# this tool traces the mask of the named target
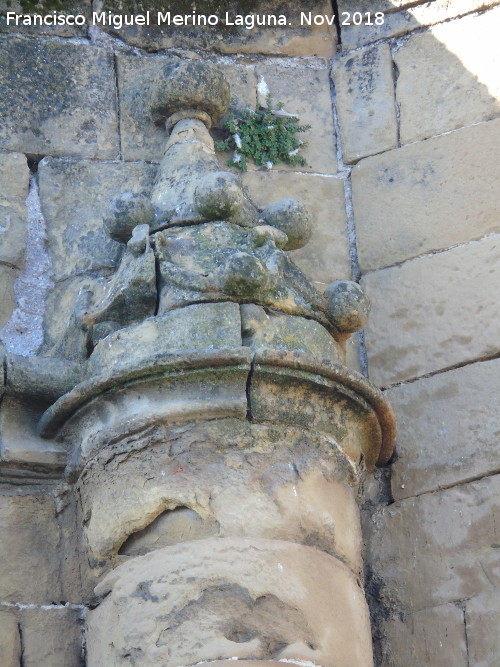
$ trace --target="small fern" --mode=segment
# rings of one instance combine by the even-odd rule
[[[265,166],[270,169],[276,164],[283,163],[294,165],[306,165],[306,160],[298,153],[307,144],[295,136],[299,133],[305,132],[310,129],[311,125],[300,125],[296,116],[283,111],[283,103],[278,103],[277,108],[273,108],[272,99],[268,94],[266,101],[266,108],[257,108],[253,110],[249,107],[244,108],[239,115],[232,114],[224,124],[224,128],[229,132],[229,136],[223,141],[217,142],[216,146],[218,151],[233,150],[233,156],[227,161],[228,165],[237,167],[243,171],[247,171],[248,165],[248,159],[252,159],[257,166]]]

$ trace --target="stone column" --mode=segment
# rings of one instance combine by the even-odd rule
[[[74,452],[67,471],[80,504],[86,553],[96,585],[97,606],[88,615],[87,644],[89,667],[128,665],[176,667],[201,663],[258,665],[289,664],[329,667],[364,667],[372,664],[369,616],[363,593],[360,526],[355,496],[361,476],[390,457],[394,434],[393,415],[381,393],[359,374],[345,367],[345,339],[367,321],[368,301],[356,283],[337,281],[321,296],[289,258],[286,251],[307,243],[311,222],[300,202],[286,198],[259,212],[248,198],[234,175],[220,170],[208,129],[226,110],[230,91],[219,71],[194,61],[169,66],[158,81],[152,107],[171,131],[151,199],[124,194],[113,202],[104,223],[112,237],[124,243],[124,256],[103,300],[75,310],[74,326],[90,358],[82,360],[83,376],[45,412],[40,425],[41,434],[64,441]]]

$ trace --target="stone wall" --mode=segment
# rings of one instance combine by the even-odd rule
[[[116,268],[120,248],[103,233],[101,221],[108,201],[132,182],[138,192],[149,193],[165,139],[147,109],[149,83],[164,64],[181,58],[216,61],[225,72],[239,104],[255,104],[258,84],[264,80],[273,96],[312,127],[305,152],[306,168],[250,169],[242,179],[258,207],[293,192],[312,210],[315,224],[311,243],[293,253],[295,261],[320,289],[336,277],[360,280],[372,299],[372,316],[363,338],[349,350],[350,364],[386,390],[398,417],[399,433],[395,462],[366,481],[363,500],[367,592],[371,602],[377,665],[494,665],[498,654],[499,605],[498,462],[494,446],[498,440],[499,322],[496,295],[500,286],[497,179],[500,112],[498,32],[500,13],[494,1],[464,0],[417,3],[404,0],[358,0],[359,11],[387,11],[383,26],[340,26],[340,44],[335,30],[256,30],[230,36],[121,30],[13,28],[0,24],[0,277],[5,290],[0,305],[1,337],[8,351],[19,354],[48,353],[67,323],[76,294]],[[34,425],[45,405],[5,396],[0,408],[1,497],[0,664],[8,666],[68,667],[81,664],[84,653],[81,626],[86,613],[85,573],[78,564],[75,510],[61,475],[68,454],[59,443],[38,438]],[[338,0],[338,12],[353,11],[352,2]]]
[[[342,55],[334,61],[333,75],[344,160],[352,166],[352,209],[361,282],[372,299],[373,313],[365,332],[366,356],[370,379],[385,389],[397,415],[399,431],[395,458],[389,469],[365,484],[364,520],[366,583],[372,606],[376,661],[382,665],[495,665],[500,651],[497,633],[491,629],[500,622],[498,511],[498,457],[499,321],[497,298],[500,276],[498,157],[500,101],[496,68],[500,55],[496,33],[500,22],[500,9],[480,3],[427,3],[404,10],[405,2],[363,4],[397,4],[376,42],[358,27],[342,31]]]

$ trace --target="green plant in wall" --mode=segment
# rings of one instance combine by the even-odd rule
[[[224,124],[224,128],[230,133],[225,140],[217,142],[216,146],[219,151],[232,150],[233,154],[226,164],[235,166],[245,172],[248,167],[248,160],[252,159],[257,166],[265,166],[270,169],[276,164],[283,163],[294,165],[306,165],[306,161],[300,153],[301,149],[307,144],[296,136],[310,129],[311,125],[300,125],[296,116],[283,110],[283,104],[273,105],[272,98],[268,94],[266,107],[253,110],[249,107],[244,108],[238,115],[232,114]]]

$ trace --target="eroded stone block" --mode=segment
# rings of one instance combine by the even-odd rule
[[[313,229],[311,240],[302,248],[290,252],[290,256],[293,260],[311,280],[320,283],[317,287],[321,292],[333,280],[341,278],[351,278],[351,272],[345,203],[344,188],[342,180],[312,175],[283,173],[273,171],[266,173],[258,171],[248,171],[242,179],[256,205],[262,209],[274,200],[292,195],[300,200],[311,213]]]
[[[17,153],[0,153],[0,263],[5,263],[20,268],[23,263],[25,248],[27,225],[27,213],[25,203],[29,187],[29,170],[25,156]]]
[[[62,586],[59,574],[59,530],[55,516],[55,507],[53,499],[42,492],[30,492],[27,488],[6,490],[0,498],[0,520],[2,527],[2,539],[0,543],[0,557],[2,564],[2,572],[0,582],[0,599],[4,601],[26,603],[49,603],[62,600]]]
[[[498,585],[491,567],[498,559],[500,504],[500,476],[496,475],[479,481],[401,501],[375,511],[365,525],[368,550],[367,560],[371,563],[374,581],[380,588],[380,599],[394,613],[407,610],[416,611],[490,591]]]
[[[500,150],[500,120],[495,120],[363,160],[352,171],[353,201],[359,259],[363,272],[396,263],[432,250],[437,250],[475,239],[499,230],[497,184],[500,174],[500,167],[497,156]]]
[[[404,384],[389,390],[386,394],[395,411],[398,424],[397,458],[392,467],[392,490],[394,498],[405,498],[496,472],[500,469],[497,450],[498,441],[497,399],[500,392],[500,360],[495,360],[470,365],[409,384]]]
[[[428,665],[434,667],[465,667],[469,665],[464,623],[463,611],[460,607],[450,604],[446,604],[410,614],[403,619],[397,618],[390,619],[382,623],[382,631],[385,636],[384,657],[383,664],[389,667],[404,667],[422,665]]]
[[[88,667],[116,664],[124,653],[132,651],[137,660],[166,667],[227,658],[279,659],[289,661],[309,661],[331,667],[335,664],[372,665],[369,635],[369,620],[362,592],[349,570],[338,560],[311,548],[278,540],[249,540],[234,538],[212,538],[198,541],[189,548],[184,544],[164,548],[125,563],[107,576],[95,590],[100,595],[109,594],[88,617]],[[344,641],[351,632],[356,638],[355,642]],[[338,632],[331,632],[332,624]]]
[[[18,667],[21,663],[21,646],[18,617],[15,610],[7,608],[0,609],[0,664],[4,667]]]
[[[500,238],[496,235],[480,241],[406,262],[402,265],[370,273],[362,279],[362,283],[372,301],[372,314],[365,331],[371,381],[384,386],[468,361],[484,358],[497,354],[500,329],[497,310],[496,295],[500,281]]]
[[[43,411],[43,406],[35,406],[11,396],[5,396],[0,405],[0,457],[2,461],[12,464],[24,464],[45,466],[62,470],[66,462],[68,452],[60,444],[53,441],[40,438],[36,430],[36,425]]]
[[[89,517],[85,531],[91,558],[111,558],[117,553],[127,555],[131,546],[140,544],[144,552],[166,545],[211,535],[274,538],[307,544],[338,556],[357,574],[361,570],[359,517],[353,491],[343,480],[345,465],[329,441],[315,434],[305,434],[301,429],[252,424],[241,419],[216,419],[204,424],[188,424],[147,430],[117,439],[92,460],[78,483],[83,515]],[[192,513],[185,517],[185,509]]]
[[[336,144],[328,70],[302,66],[288,61],[286,64],[277,63],[257,65],[256,70],[259,80],[263,77],[275,103],[282,102],[285,110],[298,115],[300,124],[311,124],[311,130],[299,136],[307,144],[301,152],[308,165],[296,167],[281,164],[276,167],[281,171],[295,171],[333,174],[337,173]]]
[[[40,193],[42,211],[46,222],[48,239],[48,251],[53,267],[55,280],[59,281],[74,275],[98,270],[111,272],[116,268],[124,245],[111,240],[103,225],[103,218],[113,197],[125,191],[142,194],[150,191],[156,170],[154,166],[142,164],[104,163],[45,158],[39,165]]]
[[[23,655],[23,666],[28,667],[81,667],[82,661],[82,630],[81,613],[80,609],[62,608],[54,609],[28,609],[22,611]]]
[[[336,103],[340,126],[343,158],[346,163],[356,162],[363,157],[395,148],[398,144],[398,133],[394,95],[393,65],[389,45],[383,44],[379,46],[367,48],[334,61],[332,72],[336,93]]]
[[[434,26],[430,31],[415,35],[395,53],[395,60],[399,73],[396,92],[400,113],[400,131],[402,143],[414,142],[447,131],[473,123],[492,119],[500,115],[500,85],[497,74],[500,68],[500,50],[498,46],[498,33],[500,29],[500,7],[487,12]]]
[[[465,613],[470,664],[476,667],[488,667],[495,664],[500,654],[500,637],[498,630],[500,623],[500,590],[487,593],[482,593],[465,602]]]
[[[0,35],[0,113],[3,120],[0,130],[0,147],[10,150],[36,154],[63,155],[93,158],[118,158],[118,134],[113,71],[113,57],[111,52],[80,44],[74,44],[27,39]]]
[[[109,335],[97,345],[89,361],[89,374],[102,374],[139,364],[150,358],[182,350],[213,350],[229,348],[237,348],[241,346],[241,323],[239,305],[231,302],[195,304],[171,311],[161,316],[148,318],[142,322]]]

